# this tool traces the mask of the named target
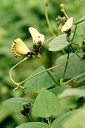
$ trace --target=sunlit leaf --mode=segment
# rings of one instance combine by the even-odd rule
[[[40,74],[39,74],[31,79],[27,80],[24,86],[26,89],[25,88],[25,93],[30,92],[34,92],[39,93],[39,92],[42,88],[46,88],[46,89],[54,85],[54,82],[50,76],[47,72],[45,72]],[[46,69],[42,66],[40,67],[34,71],[31,75],[31,76],[39,72],[41,72]],[[50,73],[51,73],[51,72],[50,71]]]
[[[85,126],[85,107],[82,108],[77,110],[74,110],[70,112],[64,114],[59,117],[55,120],[53,122],[51,126],[51,128],[84,128]]]
[[[59,101],[56,96],[51,93],[51,92],[46,90],[46,89],[43,88],[40,92],[35,101],[35,103],[34,103],[32,112],[33,114],[34,115],[38,117],[42,117],[47,118],[51,116],[51,114],[52,116],[54,112],[58,110],[60,103],[59,105]]]
[[[15,113],[20,114],[22,113],[20,112],[23,107],[22,107],[24,103],[33,103],[33,99],[25,98],[18,97],[16,98],[11,98],[3,102],[3,104],[6,108]]]
[[[58,97],[60,102],[60,106],[57,112],[56,110],[55,113],[53,115],[54,119],[55,118],[61,115],[66,113],[67,112],[72,111],[70,110],[74,110],[79,107],[77,106],[79,105],[77,101],[79,97],[77,96],[73,96],[69,97],[66,97],[62,98],[64,97],[60,98]]]
[[[81,24],[79,24],[79,26],[77,27],[76,35],[75,38],[77,38],[77,41],[81,45],[82,44],[82,35],[84,35],[85,34],[85,29],[84,28],[85,28],[85,22],[82,22]],[[81,41],[79,41],[81,39]],[[81,37],[80,37],[81,36]],[[78,38],[77,37],[78,37]],[[78,40],[79,39],[79,40]]]
[[[61,92],[68,88],[70,88],[70,86],[59,86],[51,89],[49,89],[53,94],[57,96],[58,95],[61,93],[63,93]]]
[[[41,122],[30,122],[28,123],[24,123],[16,127],[17,128],[49,128],[48,124]]]
[[[78,102],[79,97],[80,98],[84,98],[85,96],[85,86],[80,86],[82,87],[74,88],[68,88],[64,89],[60,94],[59,93],[57,97],[58,97],[60,102],[60,106],[58,110],[58,111],[55,112],[53,116],[56,117],[70,111],[70,110],[74,110],[78,108],[81,108],[79,107],[83,105],[83,102],[82,101]]]
[[[75,88],[70,88],[65,90],[57,97],[61,98],[71,96],[84,96],[85,98],[85,89]]]
[[[68,44],[69,46],[69,43],[66,38],[66,35],[68,34],[64,34],[60,35],[56,37],[50,42],[49,47],[50,47],[49,50],[52,51],[59,51],[66,47]]]
[[[74,77],[84,72],[85,72],[85,63],[82,61],[81,60],[77,55],[74,55],[73,58],[71,58],[68,62],[68,64],[64,78],[65,79],[69,79]],[[57,79],[61,79],[63,76],[63,75],[65,68],[66,64],[65,64],[61,66],[57,68],[56,68],[55,72]],[[64,55],[60,57],[56,60],[56,65],[57,65],[61,64],[67,60],[67,55]],[[83,54],[79,53],[78,55],[82,58]],[[74,54],[72,52],[69,57],[70,57]],[[83,77],[81,77],[77,79],[81,80],[79,79]],[[82,78],[81,81],[83,80]]]

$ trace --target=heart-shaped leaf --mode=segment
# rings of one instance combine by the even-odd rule
[[[47,72],[42,72],[44,73],[39,74],[31,79],[27,80],[24,86],[25,88],[25,93],[30,92],[34,92],[39,93],[39,92],[42,88],[46,88],[46,89],[54,85],[55,84],[51,77],[50,76]],[[46,69],[42,66],[40,67],[31,74],[31,76],[37,73],[44,71]],[[52,74],[53,77],[53,74],[51,73],[53,72],[48,72],[51,74]]]
[[[58,110],[59,106],[60,106],[59,101],[55,95],[49,91],[43,88],[38,95],[34,103],[32,111],[33,115],[34,115],[38,117],[42,117],[47,118],[51,116],[51,114],[52,116],[54,112]]]

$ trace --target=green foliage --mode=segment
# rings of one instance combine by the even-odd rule
[[[55,97],[57,96],[55,96],[50,92],[46,90],[44,88],[42,89],[41,90],[35,101],[35,104],[34,102],[32,113],[39,117],[48,118],[53,115],[53,114],[57,109],[58,111],[59,105],[59,100]]]
[[[64,48],[69,45],[69,43],[66,38],[67,34],[62,34],[64,35],[60,35],[56,37],[50,42],[49,46],[50,46],[49,50],[52,51],[59,51],[63,49]]]
[[[25,93],[32,92],[39,93],[42,88],[46,88],[47,89],[54,85],[54,82],[51,78],[47,72],[40,74],[36,76],[31,79],[26,81],[24,85],[24,88],[26,88],[25,91]],[[31,76],[39,72],[41,72],[46,69],[42,66],[40,67],[31,74]],[[50,73],[51,73],[51,72],[50,71]]]
[[[83,53],[77,53],[77,55],[73,55],[75,56],[73,58],[69,60],[67,70],[66,68],[66,73],[64,77],[64,79],[70,79],[84,72],[85,72],[85,65],[84,67],[85,63],[85,62],[84,62],[80,60],[82,59],[78,58],[83,56]],[[63,76],[64,71],[66,64],[63,64],[63,65],[57,68],[55,72],[55,73],[57,77],[57,79],[61,79]],[[67,60],[67,55],[68,57],[67,53],[66,55],[63,55],[58,58],[55,63],[57,65],[61,64]],[[74,54],[72,52],[70,55],[69,53],[69,57],[70,57]],[[79,80],[83,78],[82,77],[80,78],[79,79]],[[78,78],[77,81],[75,82],[78,82]],[[79,56],[80,57],[77,56],[78,54]],[[83,76],[84,77],[85,79],[85,76]],[[81,80],[80,82],[82,82]]]
[[[51,128],[67,128],[69,127],[72,128],[70,127],[75,128],[73,127],[78,128],[80,127],[83,128],[85,127],[84,119],[85,121],[85,110],[84,112],[85,108],[84,106],[83,108],[82,108],[78,110],[76,110],[66,113],[55,120],[54,121],[52,124]]]
[[[24,128],[22,127],[29,128],[27,127],[32,128],[49,128],[49,127],[46,123],[38,122],[28,122],[30,123],[25,123],[15,128]]]
[[[70,88],[70,86],[63,86],[65,85],[61,86],[55,87],[49,90],[55,95],[60,95],[58,94],[62,93],[62,91],[65,91],[63,90]]]
[[[1,15],[0,21],[1,25],[0,30],[0,75],[0,83],[1,91],[0,89],[1,103],[2,101],[4,106],[0,105],[0,109],[1,117],[0,115],[1,124],[0,128],[7,128],[11,127],[22,128],[66,128],[84,128],[85,126],[85,106],[84,108],[85,102],[85,52],[84,48],[85,44],[85,17],[84,13],[85,7],[84,3],[76,0],[74,2],[70,0],[63,2],[66,4],[60,8],[61,1],[56,1],[56,0],[45,2],[44,0],[40,1],[40,0],[35,1],[27,0],[26,1],[20,0],[8,0],[10,1],[1,0],[0,7],[0,17]],[[17,38],[21,38],[26,43],[28,47],[34,50],[34,55],[30,53],[30,56],[26,55],[25,54],[26,60],[25,62],[23,58],[24,57],[18,58],[18,64],[16,59],[14,59],[12,54],[10,50],[11,43]],[[31,26],[34,27],[41,33],[45,35],[45,41],[39,45],[40,41],[35,43],[36,51],[35,50],[31,36],[27,29]],[[68,20],[67,17],[74,17],[74,25],[68,30],[67,28],[66,32],[61,33],[61,29],[63,25]],[[4,107],[8,109],[13,112],[10,116],[9,112],[5,111]],[[11,81],[8,74],[10,70],[10,75]],[[10,119],[9,124],[6,120]],[[79,9],[77,16],[77,9]],[[15,85],[18,86],[14,89]],[[15,114],[19,115],[18,118]],[[66,19],[62,18],[65,17]],[[16,52],[16,45],[15,50]],[[68,28],[68,26],[65,27]]]
[[[81,19],[75,22],[75,25],[77,25],[84,21],[85,21],[85,14]]]
[[[11,98],[5,101],[3,104],[5,106],[11,111],[17,113],[17,114],[21,114],[22,107],[24,103],[31,103],[32,104],[33,103],[33,99],[25,98],[18,97],[16,98]],[[15,106],[16,106],[16,107],[15,108]]]
[[[62,98],[62,97],[75,96],[85,96],[85,89],[84,91],[85,87],[82,86],[81,88],[72,88],[64,90],[64,91],[58,96]]]

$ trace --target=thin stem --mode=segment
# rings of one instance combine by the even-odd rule
[[[53,36],[54,36],[54,33],[50,23],[47,10],[47,5],[46,7],[44,3],[44,8],[46,20],[49,28]]]
[[[85,75],[85,71],[84,73],[82,73],[78,75],[64,83],[64,85],[65,85],[74,80],[80,78],[78,77],[83,77],[81,76]]]
[[[76,52],[76,54],[81,60],[82,61],[85,63],[85,62]],[[72,43],[70,46],[73,51],[74,52],[75,52],[74,47],[73,49]]]
[[[68,16],[64,8],[64,4],[60,4],[61,9],[61,13],[62,11],[67,19],[68,19]]]
[[[66,70],[68,65],[68,60],[67,62],[65,68],[63,75],[63,80],[66,72]],[[70,47],[68,45],[68,51],[67,60],[69,59]]]
[[[76,33],[77,27],[77,25],[75,25],[75,29],[74,34],[71,40],[70,41],[70,47],[72,48],[73,52],[75,52],[73,47],[72,44],[73,41]],[[77,56],[84,62],[82,58],[76,53]],[[76,44],[74,45],[78,45],[80,44]],[[74,44],[74,43],[73,42],[73,44]]]
[[[19,62],[11,68],[9,73],[11,81],[18,86],[19,86],[19,83],[15,82],[12,77],[12,70],[16,67],[23,62],[29,58],[27,57],[24,58],[24,59]]]
[[[56,84],[60,86],[61,85],[57,82],[49,71],[49,69],[47,72],[48,74],[52,79],[55,83]],[[40,57],[42,61],[45,68],[45,71],[46,69],[42,56],[40,54]]]
[[[51,40],[57,36],[55,35],[50,38],[44,41],[43,44]]]
[[[65,56],[66,53],[64,49],[62,49],[62,52]]]
[[[56,84],[60,86],[60,85],[54,78],[48,70],[47,72],[52,79],[55,83]]]
[[[47,119],[49,127],[50,128],[51,125],[50,120],[48,117]]]
[[[72,43],[73,41],[76,33],[77,27],[77,26],[76,24],[74,34],[71,40]]]
[[[63,11],[62,11],[67,19],[69,18],[65,10],[63,8]]]
[[[68,64],[68,62],[66,62],[66,63],[63,75],[63,80],[64,78]],[[67,61],[69,59],[70,49],[70,47],[68,44],[68,50]],[[71,41],[69,36],[67,35],[66,37],[68,42],[69,42],[69,43],[71,46]]]
[[[43,44],[55,38],[57,36],[55,35],[50,38],[44,41]],[[65,54],[66,54],[66,53],[64,49],[62,49],[62,53]]]
[[[82,61],[85,63],[85,61],[76,53],[75,53],[81,60]],[[71,43],[70,46],[73,51],[74,53],[75,51],[73,47]]]
[[[31,122],[33,122],[33,120],[30,114],[28,116]]]
[[[67,40],[70,44],[68,47],[68,53],[67,60],[69,59],[70,47],[71,47],[74,53],[74,50],[71,43],[72,43],[73,39],[74,39],[77,27],[77,25],[76,25],[73,37],[72,38],[71,40],[70,38],[67,34]],[[67,61],[65,68],[63,76],[63,79],[67,68],[68,63]],[[77,53],[75,53],[78,57],[79,57]]]
[[[29,77],[22,81],[23,82],[18,83],[19,85],[32,78],[38,75],[47,71],[52,70],[61,66],[70,60],[75,54],[76,53],[81,49],[79,47],[75,52],[69,59],[62,63],[53,67],[46,69],[33,75]]]

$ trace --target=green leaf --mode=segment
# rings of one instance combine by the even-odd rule
[[[46,88],[46,89],[54,85],[55,83],[54,82],[47,72],[43,72],[45,73],[42,73],[36,76],[31,79],[27,80],[25,84],[24,83],[24,87],[27,89],[25,89],[25,93],[30,92],[34,92],[39,93],[39,92],[42,88]],[[42,66],[40,67],[31,74],[31,76],[39,72],[41,72],[46,69]],[[51,73],[51,72],[50,71],[50,73]]]
[[[75,83],[82,83],[80,82],[85,81],[85,74],[83,75],[81,75],[83,76],[79,78],[74,80]]]
[[[33,99],[25,98],[18,97],[16,98],[11,98],[7,100],[4,102],[3,103],[4,106],[11,111],[18,114],[21,114],[21,112],[20,112],[23,107],[22,107],[24,103],[29,103],[33,104],[34,99],[33,101]]]
[[[78,108],[79,105],[77,101],[78,101],[79,97],[77,96],[72,96],[70,97],[59,98],[58,96],[60,102],[60,106],[57,112],[56,110],[53,116],[55,118],[60,116],[61,115],[66,113],[67,112],[68,112],[72,110],[76,110],[74,109]]]
[[[85,107],[82,108],[77,110],[76,110],[66,113],[63,115],[59,117],[55,120],[53,122],[51,126],[51,128],[84,128],[85,126]]]
[[[60,35],[55,38],[50,42],[49,47],[50,47],[49,50],[52,51],[59,51],[66,47],[68,44],[69,46],[69,43],[66,38],[67,34],[63,34],[61,35]]]
[[[74,24],[77,25],[84,21],[85,21],[85,14],[81,19],[75,22]]]
[[[59,117],[58,116],[63,114],[71,110],[72,109],[73,110],[80,107],[80,105],[78,101],[79,98],[81,97],[85,97],[85,86],[81,86],[83,87],[73,88],[69,88],[65,89],[57,96],[60,102],[60,106],[58,110],[58,111],[55,112],[53,116],[55,117]]]
[[[81,24],[79,24],[79,26],[77,27],[76,36],[75,37],[77,38],[77,40],[80,46],[82,44],[82,38],[81,38],[85,34],[85,29],[84,28],[85,28],[85,22],[82,22]],[[79,36],[81,36],[80,38]],[[78,35],[78,36],[77,35]],[[77,36],[77,37],[76,36]],[[78,37],[78,38],[77,37]],[[79,40],[78,40],[79,39]],[[76,41],[76,40],[75,40]],[[81,41],[80,41],[81,40]]]
[[[65,79],[70,79],[84,72],[85,72],[85,63],[82,61],[81,60],[77,55],[74,55],[73,58],[70,59],[68,63],[68,64],[64,78]],[[61,66],[57,68],[56,67],[55,73],[58,80],[60,80],[63,76],[64,71],[65,67],[66,64],[65,64]],[[57,65],[61,64],[67,60],[67,54],[65,55],[63,55],[56,60],[56,65]],[[78,55],[81,57],[84,55],[80,53]],[[74,54],[72,52],[69,57],[70,57]],[[81,77],[81,82],[83,80]],[[80,78],[79,79],[80,81]]]
[[[35,116],[40,117],[48,118],[49,117],[52,115],[53,115],[54,112],[58,110],[60,103],[59,105],[59,101],[56,96],[55,96],[49,91],[43,88],[38,95],[33,106],[32,112]]]
[[[57,97],[59,98],[63,98],[69,96],[84,96],[85,98],[85,89],[77,88],[70,88],[65,90]]]
[[[17,128],[49,128],[48,124],[41,122],[30,122],[28,123],[24,123],[16,127]]]
[[[58,95],[63,91],[68,88],[70,88],[70,86],[66,86],[62,85],[64,86],[59,86],[48,90],[50,91],[55,95],[57,96]]]

